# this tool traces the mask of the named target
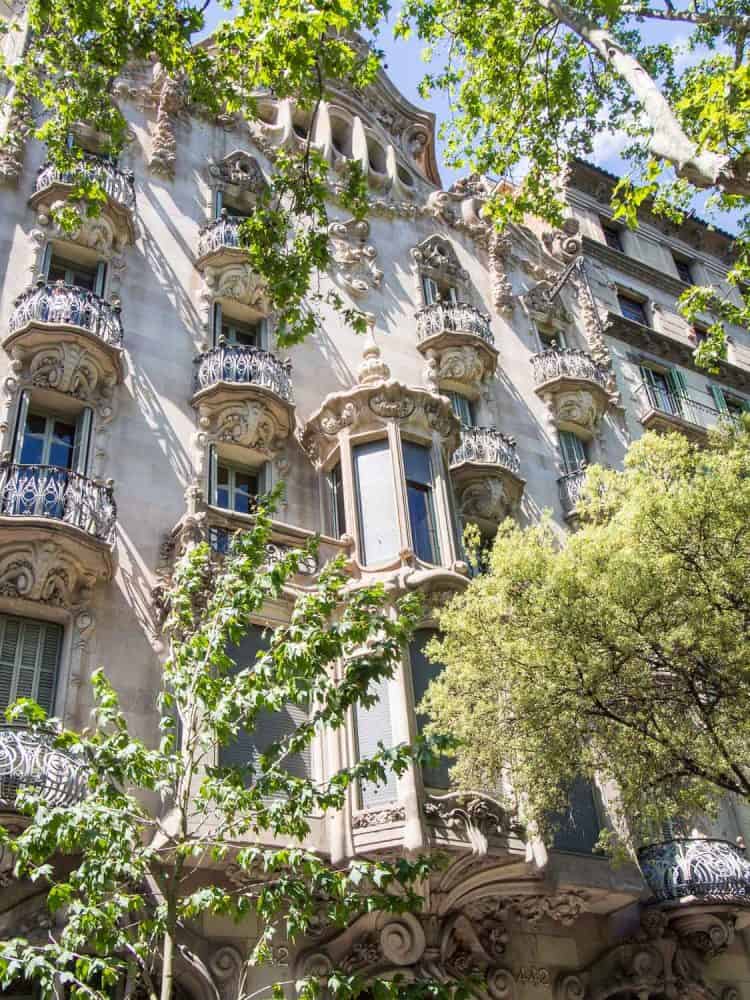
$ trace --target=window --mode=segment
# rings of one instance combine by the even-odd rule
[[[465,427],[475,427],[474,410],[472,403],[468,398],[457,392],[450,391],[446,393],[450,400],[453,412]]]
[[[613,225],[602,221],[602,228],[606,245],[612,249],[623,252],[623,248],[620,229]]]
[[[264,492],[263,482],[264,476],[264,469],[243,469],[218,461],[216,465],[216,480],[214,494],[214,501],[217,506],[227,510],[250,515],[254,512],[258,496]]]
[[[263,319],[243,322],[224,315],[221,303],[214,303],[213,321],[214,344],[218,345],[221,340],[232,346],[239,346],[263,348],[265,340],[265,323]]]
[[[389,698],[389,682],[387,678],[383,678],[369,688],[378,700],[368,708],[358,703],[355,709],[358,759],[362,760],[376,753],[380,742],[387,747],[393,746],[393,737]],[[389,770],[385,784],[362,782],[360,788],[361,806],[367,808],[393,800],[397,797],[396,778],[393,772]]]
[[[429,448],[406,441],[402,441],[409,514],[413,547],[418,558],[429,563],[438,563],[440,559],[434,505],[432,468]]]
[[[440,675],[443,669],[441,664],[429,662],[425,650],[430,640],[439,634],[433,629],[417,629],[409,646],[409,653],[415,708],[420,704],[431,681]],[[453,759],[444,757],[435,766],[423,768],[423,779],[426,786],[434,788],[444,789],[450,786],[449,770],[453,763]],[[416,717],[418,734],[422,732],[428,720],[427,716],[417,712]]]
[[[339,538],[346,533],[345,510],[344,501],[343,482],[340,463],[332,468],[327,476],[327,481],[329,504],[330,532],[332,537]]]
[[[562,330],[550,331],[546,330],[538,330],[540,344],[541,350],[564,350],[568,347],[566,335]]]
[[[750,402],[742,397],[737,396],[718,386],[712,385],[709,388],[717,410],[722,414],[731,418],[736,421],[739,421],[743,414],[750,409]]]
[[[663,370],[646,365],[641,365],[641,372],[649,403],[652,408],[671,415],[682,416],[683,408],[683,402],[686,397],[686,388],[682,374],[678,369],[671,369]]]
[[[353,447],[353,453],[358,509],[358,523],[360,539],[360,557],[363,565],[372,565],[394,559],[401,549],[391,455],[387,440],[382,439]]]
[[[689,260],[674,253],[673,258],[676,270],[680,280],[687,284],[693,284],[693,279],[691,269],[691,264]]]
[[[559,436],[561,455],[565,475],[571,475],[581,470],[587,463],[588,459],[585,442],[571,431],[561,430]]]
[[[422,286],[426,305],[431,305],[439,303],[448,304],[458,304],[458,295],[457,290],[454,286],[447,283],[440,283],[431,277],[427,276],[422,276]]]
[[[17,699],[23,697],[35,699],[50,715],[54,709],[54,699],[63,634],[60,624],[39,621],[8,615],[0,615],[0,712]],[[3,798],[2,783],[4,779],[0,777],[0,798]]]
[[[72,285],[90,291],[99,296],[103,296],[104,292],[106,276],[106,262],[101,262],[89,265],[67,260],[58,256],[48,246],[43,269],[48,281],[52,283],[60,281],[68,285]]]
[[[708,332],[706,328],[695,323],[692,328],[692,333],[696,346],[700,346],[708,337]]]
[[[553,844],[555,849],[576,853],[592,853],[597,843],[601,828],[593,790],[591,783],[579,777],[573,783],[569,792],[567,811],[552,817],[552,824],[555,829]]]
[[[266,752],[272,744],[291,735],[300,724],[307,721],[309,713],[306,707],[293,703],[287,703],[279,712],[263,711],[257,716],[254,731],[240,730],[235,741],[219,748],[219,766],[246,766],[255,771],[259,755]],[[253,666],[258,655],[268,648],[270,638],[267,630],[253,623],[238,646],[231,647],[226,651],[236,665],[237,671]],[[310,777],[312,773],[311,751],[309,746],[300,753],[287,756],[284,761],[284,770],[296,777]]]
[[[618,293],[618,302],[621,313],[627,319],[645,326],[648,325],[644,301],[634,298],[622,293]]]
[[[232,201],[232,199],[227,197],[224,191],[217,189],[214,193],[214,217],[219,218],[224,211],[229,216],[237,218],[248,218],[251,214],[251,210]]]

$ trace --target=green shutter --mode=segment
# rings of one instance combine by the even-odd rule
[[[62,627],[54,623],[34,621],[13,616],[0,615],[1,636],[0,641],[0,709],[4,709],[15,700],[22,697],[35,699],[49,714],[53,712],[55,691],[62,641]]]
[[[682,371],[677,368],[672,368],[667,373],[667,377],[673,392],[678,398],[687,398],[687,386]]]
[[[729,412],[723,391],[719,386],[709,385],[709,389],[714,401],[717,410],[721,413],[727,413]]]
[[[388,747],[393,746],[393,738],[389,698],[389,679],[382,679],[372,686],[371,692],[379,698],[371,707],[356,706],[356,721],[358,760],[371,756],[377,752],[379,742]],[[365,782],[361,786],[362,807],[370,807],[396,799],[397,793],[395,775],[390,771],[385,785]]]

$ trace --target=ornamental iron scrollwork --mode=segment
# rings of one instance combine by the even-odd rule
[[[225,248],[234,249],[242,249],[240,238],[240,227],[243,221],[242,217],[229,215],[224,209],[220,216],[200,228],[198,242],[198,256],[202,257]]]
[[[750,905],[750,863],[741,849],[728,841],[709,839],[677,839],[643,847],[638,853],[639,866],[650,889],[657,901],[679,900],[689,897]]]
[[[67,469],[51,466],[5,463],[0,466],[0,514],[15,517],[31,516],[51,519],[71,525],[104,542],[109,542],[113,536],[116,520],[116,506],[111,486],[93,480]]]
[[[119,305],[109,303],[89,290],[62,282],[49,283],[41,277],[35,285],[28,289],[14,300],[8,331],[12,334],[35,322],[51,325],[63,325],[81,328],[111,346],[121,347],[123,332]]]
[[[478,309],[467,303],[436,303],[422,308],[415,315],[418,344],[443,333],[467,334],[478,337],[494,348],[494,337],[491,331],[489,317]]]
[[[290,363],[280,361],[271,353],[258,348],[243,346],[232,346],[223,344],[201,354],[196,358],[195,391],[200,391],[220,382],[227,382],[254,385],[267,389],[288,403],[293,403],[293,394]]]
[[[70,753],[54,747],[54,733],[50,731],[33,731],[21,725],[0,723],[0,808],[15,809],[18,790],[29,788],[39,792],[46,805],[53,807],[73,805],[83,797],[86,789],[87,773],[84,764]]]
[[[492,427],[461,427],[461,445],[454,453],[451,460],[451,469],[466,463],[484,464],[502,468],[518,476],[520,469],[520,462],[517,452],[515,440]]]
[[[62,170],[52,163],[45,163],[40,167],[35,184],[35,192],[40,192],[56,184],[72,185],[81,179],[96,182],[104,191],[108,198],[129,210],[134,209],[136,200],[133,172],[121,170],[104,158],[91,154],[85,154],[72,170]]]
[[[579,469],[561,476],[558,480],[558,487],[561,504],[566,517],[574,514],[582,493],[586,475],[586,468],[579,468]]]
[[[535,384],[539,385],[551,380],[559,378],[579,379],[594,382],[607,390],[611,376],[607,368],[599,364],[587,353],[581,350],[552,348],[531,356],[531,362]]]

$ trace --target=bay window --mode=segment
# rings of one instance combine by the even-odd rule
[[[360,541],[360,557],[363,564],[371,565],[395,559],[401,550],[401,546],[391,453],[388,440],[380,439],[355,446],[353,450],[353,458],[357,498]]]
[[[439,563],[440,555],[435,511],[433,478],[430,448],[404,440],[402,443],[411,538],[414,551],[418,558],[429,563]]]

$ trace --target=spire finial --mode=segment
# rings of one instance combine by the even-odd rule
[[[358,383],[365,385],[387,380],[390,376],[390,368],[382,358],[380,349],[376,342],[374,330],[375,322],[375,316],[370,313],[364,313],[367,329],[365,344],[363,351],[363,360],[358,369]]]

